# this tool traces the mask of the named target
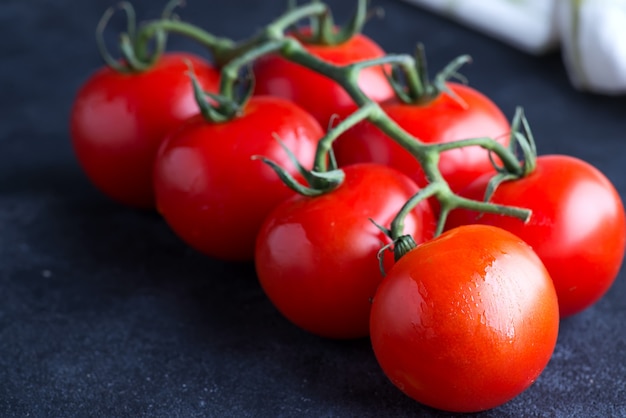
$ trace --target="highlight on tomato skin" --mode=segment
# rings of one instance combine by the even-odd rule
[[[401,206],[420,189],[413,181],[395,169],[375,164],[358,164],[345,168],[345,180],[338,188],[320,196],[310,197],[297,195],[278,205],[267,217],[258,235],[255,254],[255,265],[258,279],[266,295],[281,314],[298,327],[321,337],[339,339],[365,338],[369,333],[370,302],[382,277],[377,256],[382,246],[391,241],[371,220],[387,228]],[[435,220],[430,205],[424,200],[406,217],[404,230],[421,243],[434,235]],[[393,263],[392,253],[385,250],[385,267],[390,268]]]
[[[531,218],[526,223],[511,217],[489,214],[481,214],[463,209],[452,210],[447,221],[446,228],[475,223],[497,226],[512,232],[531,245],[546,266],[554,283],[559,299],[560,312],[562,319],[582,312],[595,304],[608,292],[617,277],[622,265],[626,248],[626,216],[621,198],[611,181],[599,170],[581,159],[564,155],[542,155],[537,158],[535,170],[529,175],[520,179],[500,184],[489,201],[494,203],[529,208],[532,212]],[[461,196],[479,200],[483,198],[490,177],[482,176],[461,191]]]
[[[202,58],[193,54],[180,52],[170,52],[162,55],[154,66],[142,72],[125,74],[105,66],[90,76],[78,90],[70,114],[70,131],[73,148],[80,166],[97,189],[116,202],[133,208],[154,209],[155,204],[152,183],[152,167],[158,149],[167,134],[188,118],[199,113],[192,86],[187,73],[191,64],[201,85],[206,91],[215,92],[219,89],[219,71],[211,64]]]
[[[280,138],[284,146],[290,150],[304,167],[311,168],[319,139],[323,136],[323,129],[311,115],[299,106],[282,98],[267,96],[254,96],[244,106],[240,115],[226,122],[209,122],[199,115],[189,120],[167,138],[160,148],[155,161],[153,178],[158,210],[174,233],[192,248],[207,256],[226,261],[253,261],[256,236],[265,217],[278,203],[295,194],[268,165],[251,157],[263,156],[273,160],[298,180],[301,176],[276,136]]]
[[[410,251],[394,265],[380,285],[373,299],[370,321],[370,338],[375,355],[384,373],[394,385],[414,400],[440,410],[469,413],[491,409],[510,401],[532,385],[548,364],[557,342],[559,323],[557,296],[549,274],[531,247],[510,232],[492,226],[470,225],[452,229]]]

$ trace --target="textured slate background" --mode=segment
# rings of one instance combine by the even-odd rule
[[[0,309],[0,417],[378,417],[383,416],[446,417],[451,415],[425,408],[404,396],[384,378],[366,341],[334,342],[308,335],[285,321],[272,307],[257,284],[252,266],[221,263],[199,255],[180,242],[158,216],[121,207],[106,199],[89,184],[78,167],[70,147],[67,126],[69,108],[78,87],[101,62],[95,47],[93,31],[100,16],[114,1],[46,0],[4,0],[0,6]],[[613,180],[623,197],[626,193],[626,141],[625,100],[582,94],[571,89],[558,54],[539,58],[526,55],[502,44],[396,0],[373,0],[373,5],[385,8],[385,18],[372,20],[364,30],[390,52],[412,52],[417,41],[425,42],[431,69],[439,69],[457,55],[471,53],[475,62],[464,69],[471,85],[485,92],[511,117],[516,106],[524,106],[542,153],[560,152],[579,156],[598,166]],[[626,281],[623,273],[605,298],[589,310],[563,322],[554,357],[537,383],[512,402],[477,417],[626,417]],[[232,0],[225,2],[190,0],[180,16],[217,34],[238,39],[248,36],[283,11],[286,2]],[[133,2],[141,18],[156,18],[165,2],[137,0]],[[339,20],[346,19],[354,3],[330,1]],[[169,47],[202,52],[197,46],[174,36]],[[121,18],[114,18],[111,31],[122,28]]]

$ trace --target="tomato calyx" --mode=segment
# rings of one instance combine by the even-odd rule
[[[507,181],[511,181],[523,178],[531,174],[536,169],[537,151],[535,141],[529,124],[525,116],[522,108],[517,108],[511,126],[510,142],[509,147],[512,154],[519,155],[519,169],[512,170],[510,166],[502,165],[498,165],[490,154],[491,161],[497,173],[492,177],[487,186],[484,199],[487,203],[500,184]]]
[[[412,236],[408,235],[403,235],[399,237],[394,241],[394,258],[396,262],[402,257],[412,250],[418,246]]]
[[[358,0],[356,9],[350,20],[344,26],[338,26],[335,22],[331,11],[328,7],[321,13],[309,17],[309,25],[304,31],[294,27],[291,34],[302,43],[327,46],[338,45],[346,42],[355,35],[361,32],[368,16],[367,9],[367,0]],[[294,2],[290,2],[289,7],[292,11],[295,7]]]
[[[126,19],[126,32],[119,34],[119,47],[122,57],[121,61],[114,58],[107,49],[104,39],[104,31],[117,8],[112,7],[108,8],[102,16],[96,28],[96,40],[99,51],[106,64],[111,68],[119,72],[124,73],[140,72],[148,69],[153,66],[165,50],[166,46],[167,36],[166,32],[159,30],[155,31],[151,37],[142,36],[137,29],[135,11],[132,5],[127,2],[121,2],[117,7],[125,13]],[[162,14],[163,19],[169,19],[175,6],[174,2],[169,2]],[[154,39],[154,48],[151,52],[147,45]]]
[[[335,189],[341,185],[345,178],[345,173],[338,167],[332,152],[329,152],[329,159],[328,170],[320,171],[314,169],[308,170],[300,163],[294,154],[283,142],[278,136],[274,136],[287,154],[289,158],[308,185],[304,185],[297,180],[282,167],[272,160],[263,156],[256,155],[251,158],[260,160],[271,167],[286,185],[299,194],[310,197],[317,196],[327,193]]]
[[[377,256],[379,264],[379,269],[383,277],[386,273],[384,267],[384,252],[392,249],[394,254],[394,261],[397,261],[405,255],[417,247],[417,244],[412,236],[404,233],[395,239],[390,243],[385,245],[378,251]],[[383,227],[375,222],[374,220],[370,219],[371,222],[379,229],[388,236],[391,236],[391,231],[388,229]]]
[[[217,94],[204,91],[201,86],[196,76],[190,63],[187,63],[189,69],[188,74],[192,84],[195,99],[205,120],[211,123],[221,123],[226,122],[242,114],[242,110],[253,94],[253,88],[252,79],[249,75],[244,77],[238,78],[235,84],[235,93],[229,97],[223,94]]]
[[[414,56],[414,65],[393,65],[391,74],[387,74],[387,78],[395,93],[397,98],[404,103],[418,105],[427,103],[435,99],[441,94],[447,94],[463,107],[467,105],[448,87],[447,82],[452,79],[456,79],[466,85],[467,79],[457,71],[467,63],[471,62],[471,57],[468,55],[462,55],[452,60],[449,64],[436,74],[433,80],[429,79],[424,45],[418,42]]]

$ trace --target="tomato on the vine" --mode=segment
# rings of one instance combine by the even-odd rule
[[[342,86],[325,76],[303,66],[276,55],[269,55],[258,60],[254,65],[255,85],[255,93],[275,95],[294,101],[310,112],[320,123],[323,128],[328,128],[334,115],[343,118],[358,108]],[[385,52],[377,43],[362,33],[357,33],[345,42],[335,45],[321,45],[310,43],[302,43],[308,53],[326,62],[337,65],[345,65],[364,60],[384,57]],[[359,73],[358,85],[369,98],[377,102],[387,99],[394,94],[383,70],[380,66],[363,68]]]
[[[533,212],[527,223],[512,217],[484,213],[480,216],[475,212],[459,209],[451,211],[447,223],[448,228],[471,223],[489,224],[503,228],[515,234],[532,246],[546,266],[553,280],[559,299],[561,317],[570,316],[587,308],[600,299],[608,290],[614,281],[621,267],[626,246],[626,217],[620,196],[608,178],[596,168],[586,162],[574,157],[562,155],[543,155],[536,158],[536,167],[532,173],[520,179],[501,183],[490,198],[490,202],[506,205],[527,208]],[[459,194],[472,199],[482,200],[490,177],[486,175],[477,179]]]
[[[219,83],[219,71],[201,57],[187,53],[164,53],[152,67],[142,72],[121,73],[107,66],[94,73],[79,89],[71,110],[70,129],[73,147],[80,165],[93,184],[103,193],[119,203],[138,208],[154,208],[154,194],[152,186],[152,166],[159,146],[167,133],[189,117],[199,112],[188,72],[191,64],[202,87],[208,91],[217,91]]]
[[[514,398],[534,382],[549,362],[557,341],[559,318],[557,297],[549,274],[532,248],[510,232],[492,226],[472,225],[456,228],[418,246],[399,259],[381,283],[373,299],[371,315],[371,343],[377,359],[384,373],[404,393],[421,403],[439,409],[454,412],[476,412],[496,407]]]
[[[291,151],[304,167],[312,166],[318,140],[323,136],[323,130],[314,118],[299,106],[281,98],[266,96],[254,96],[243,107],[240,114],[225,122],[209,122],[201,115],[195,116],[170,135],[161,146],[155,161],[154,180],[157,208],[174,232],[185,242],[200,252],[212,257],[227,260],[252,260],[256,236],[264,218],[274,206],[295,193],[287,187],[270,167],[251,157],[258,155],[272,159],[285,168],[292,176],[300,178],[298,171],[276,137]]]
[[[381,107],[389,117],[410,134],[425,143],[432,144],[479,137],[491,137],[503,144],[508,144],[509,140],[510,124],[498,106],[490,99],[472,87],[448,81],[447,86],[453,94],[442,92],[435,98],[424,103],[405,103],[396,96],[381,103]],[[420,164],[415,157],[371,123],[366,121],[356,125],[343,134],[335,141],[334,148],[339,166],[360,162],[376,162],[394,167],[410,176],[422,187],[428,183]],[[440,156],[439,169],[453,191],[457,191],[485,172],[494,172],[488,151],[478,146],[469,146],[443,152]]]
[[[419,190],[415,183],[402,173],[385,166],[373,164],[360,164],[344,168],[345,179],[337,189],[318,196],[310,197],[297,195],[280,204],[268,215],[258,235],[255,256],[256,271],[262,288],[275,307],[289,320],[304,330],[323,337],[342,339],[364,337],[369,334],[370,301],[382,278],[376,254],[389,239],[371,220],[387,228],[403,204]],[[405,218],[405,232],[413,235],[419,243],[433,237],[435,223],[430,205],[424,201]],[[389,251],[385,251],[385,263],[388,269],[393,262]]]

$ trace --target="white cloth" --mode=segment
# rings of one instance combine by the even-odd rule
[[[491,35],[527,52],[537,54],[553,49],[557,44],[558,35],[554,22],[554,16],[555,0],[405,0],[445,16]]]
[[[626,0],[601,0],[565,1],[559,0],[558,23],[561,38],[563,57],[572,84],[579,89],[609,95],[626,94]]]
[[[626,0],[404,0],[457,21],[491,36],[528,53],[538,55],[561,48],[564,62],[571,82],[577,89],[601,94],[614,95],[626,94]]]

